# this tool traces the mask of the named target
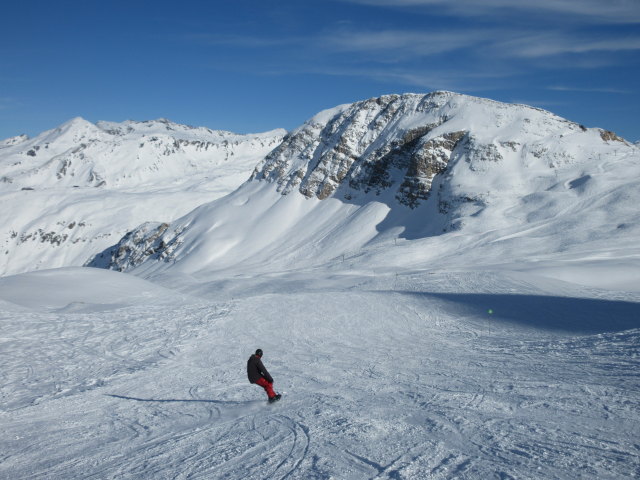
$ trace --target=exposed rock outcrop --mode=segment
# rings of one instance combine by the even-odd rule
[[[165,261],[173,260],[173,252],[182,242],[179,232],[173,232],[167,241],[163,236],[170,225],[166,223],[154,223],[148,222],[128,233],[114,246],[107,249],[93,258],[86,266],[102,268],[110,268],[122,271],[135,267],[149,258],[154,258]]]
[[[486,121],[487,109],[493,114],[492,127],[510,122],[521,122],[523,131],[531,127],[527,112],[533,116],[543,114],[554,117],[547,112],[524,106],[510,106],[496,102],[445,92],[436,92],[428,95],[389,95],[335,108],[321,113],[287,136],[254,171],[252,178],[276,183],[278,191],[286,195],[296,190],[306,197],[323,199],[336,195],[346,200],[353,200],[370,193],[378,195],[391,190],[399,203],[411,208],[416,208],[429,197],[434,178],[445,171],[452,158],[464,158],[473,170],[483,170],[488,162],[500,162],[506,154],[520,153],[522,144],[516,139],[502,138],[494,143],[469,131],[478,129],[462,118],[468,113],[459,106],[465,102],[472,109],[485,109],[482,120]],[[566,124],[572,131],[582,131],[578,125],[559,119],[557,123]],[[513,118],[513,111],[524,113]],[[533,151],[534,156],[545,152]]]
[[[410,236],[419,235],[428,230],[430,236],[461,229],[471,224],[482,231],[484,219],[503,216],[527,192],[537,198],[533,189],[540,185],[555,186],[559,171],[594,158],[595,152],[616,151],[610,143],[624,141],[611,132],[587,128],[543,110],[523,105],[514,105],[448,92],[435,92],[427,95],[408,94],[383,96],[323,111],[286,136],[256,167],[249,182],[225,200],[204,206],[169,225],[143,226],[131,233],[102,257],[111,269],[126,270],[151,259],[162,260],[156,268],[167,262],[182,263],[188,271],[200,269],[204,261],[216,266],[228,264],[227,253],[236,258],[260,256],[260,242],[264,241],[270,256],[278,254],[278,242],[289,245],[284,232],[304,238],[316,248],[314,256],[323,254],[325,245],[331,244],[339,250],[352,242],[368,241],[387,230],[412,232]],[[341,202],[330,202],[329,211],[334,213],[329,220],[318,212],[318,225],[307,218],[301,221],[301,231],[295,230],[293,217],[312,208],[322,209],[314,200],[325,200],[331,198]],[[255,212],[266,207],[264,227]],[[544,206],[524,219],[544,216]],[[241,227],[252,231],[251,240],[247,241]],[[272,195],[276,192],[288,198],[281,202]],[[350,212],[359,211],[341,218],[335,211]],[[262,192],[255,201],[251,197],[256,190]],[[261,183],[273,184],[273,188],[265,188]],[[626,143],[618,148],[635,148]]]

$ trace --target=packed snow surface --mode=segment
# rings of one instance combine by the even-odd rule
[[[159,122],[92,125],[78,119],[35,142],[20,136],[0,144],[32,169],[8,163],[0,195],[16,212],[3,214],[17,232],[5,238],[4,273],[34,271],[0,277],[0,478],[433,479],[616,479],[640,477],[640,189],[640,150],[611,132],[583,127],[540,110],[440,92],[429,95],[388,96],[326,110],[287,136],[260,163],[249,180],[227,195],[201,195],[210,188],[207,165],[169,187],[155,180],[173,178],[172,160],[160,170],[144,169],[146,182],[102,169],[103,186],[86,169],[87,152],[105,143],[87,142],[84,151],[64,150],[66,140],[94,135],[123,138],[150,155],[159,143],[193,151],[229,147],[194,135],[228,135]],[[246,381],[246,360],[258,347],[283,399],[268,405],[264,391]],[[33,163],[43,155],[50,134],[65,153],[54,161],[60,177]],[[81,204],[96,215],[92,232],[112,235],[82,246],[81,228]],[[243,170],[274,139],[244,139],[234,146],[247,149]],[[71,165],[85,182],[76,189],[68,185]],[[92,252],[91,263],[129,273],[80,267]],[[169,207],[187,191],[198,192],[179,208]],[[35,190],[16,189],[34,177],[42,181]],[[223,177],[232,163],[211,165]],[[175,131],[185,138],[150,140]],[[37,229],[45,219],[59,230]],[[181,152],[173,161],[188,161]]]
[[[2,364],[0,466],[1,478],[235,478],[239,479],[288,478],[567,478],[632,479],[640,474],[640,380],[639,376],[640,294],[591,289],[544,277],[504,270],[365,272],[332,269],[222,279],[194,288],[182,282],[181,290],[198,290],[197,298],[170,291],[129,275],[94,269],[61,269],[0,279],[0,360]],[[284,399],[269,405],[263,390],[246,382],[245,362],[257,347],[265,351],[263,359]]]

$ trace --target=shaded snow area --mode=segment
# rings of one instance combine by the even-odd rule
[[[212,280],[195,289],[183,278],[180,290],[198,294],[192,297],[126,274],[93,269],[69,268],[0,278],[0,329],[1,397],[0,478],[148,478],[319,479],[408,478],[565,478],[622,479],[640,476],[640,379],[639,374],[640,294],[575,285],[560,279],[509,270],[400,271],[390,274],[333,268]],[[269,405],[263,390],[246,382],[245,362],[258,346],[265,351],[263,359],[284,399]]]

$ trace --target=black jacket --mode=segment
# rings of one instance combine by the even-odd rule
[[[265,378],[268,382],[273,383],[273,379],[269,373],[264,366],[260,358],[254,354],[249,359],[247,363],[247,372],[250,383],[254,383],[261,378]]]

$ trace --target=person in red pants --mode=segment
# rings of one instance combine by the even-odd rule
[[[247,363],[247,372],[250,383],[258,385],[265,389],[270,403],[278,400],[282,397],[280,394],[276,394],[273,388],[273,379],[263,364],[261,359],[263,355],[263,351],[261,349],[257,349],[255,353],[249,359]]]

